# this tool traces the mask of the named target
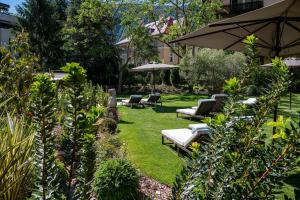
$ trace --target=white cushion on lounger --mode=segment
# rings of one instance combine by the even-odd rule
[[[126,100],[122,100],[123,103],[129,103],[129,99],[124,99]]]
[[[190,138],[194,136],[193,135],[192,130],[188,129],[171,129],[169,130],[162,130],[161,133],[168,138],[172,140],[178,144],[184,146],[185,146],[187,141],[189,141]]]
[[[185,114],[190,115],[194,115],[196,111],[195,109],[187,108],[185,109],[177,109],[176,112]]]
[[[250,105],[255,105],[257,103],[257,99],[255,98],[249,98],[246,100],[242,101],[243,104]]]
[[[238,119],[248,121],[254,120],[252,119],[255,117],[251,116],[238,116],[240,117],[235,116],[234,118],[233,116],[233,120],[240,120]]]
[[[196,106],[192,107],[192,109],[196,110],[198,107],[199,106]]]
[[[200,123],[198,124],[189,124],[189,126],[188,127],[193,130],[200,129],[209,129],[209,126],[205,123]]]
[[[144,98],[145,99],[141,99],[141,103],[147,103],[148,101],[148,99]]]

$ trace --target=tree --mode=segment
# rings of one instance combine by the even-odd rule
[[[61,23],[57,20],[59,20],[59,16],[55,8],[55,2],[51,0],[27,0],[19,6],[17,8],[19,22],[21,26],[29,35],[29,41],[31,46],[31,50],[39,59],[41,66],[45,69],[49,68],[54,69],[59,69],[61,66],[64,58],[62,48],[63,43],[61,35]]]
[[[242,67],[245,61],[246,61],[246,57],[241,53],[236,52],[231,54],[227,54],[223,50],[205,49],[201,49],[193,56],[189,54],[185,55],[180,64],[180,75],[185,79],[189,86],[198,86],[196,85],[204,86],[210,93],[219,92],[221,91],[226,79],[230,78],[232,76],[238,76],[241,72]]]
[[[169,46],[175,54],[181,57],[186,53],[187,53],[187,49],[185,45],[180,45],[180,43],[177,47],[168,43],[173,39],[174,39],[191,32],[203,26],[217,18],[217,11],[220,10],[221,1],[217,0],[205,1],[193,0],[189,1],[183,0],[162,0],[164,1],[156,0],[146,0],[141,3],[140,1],[129,2],[128,4],[132,6],[131,11],[125,12],[123,13],[122,18],[128,22],[136,23],[145,22],[153,22],[155,26],[159,33],[155,35],[155,39]],[[163,28],[168,25],[167,29]]]
[[[81,3],[78,1],[72,1],[68,10],[67,20],[64,29],[64,35],[66,42],[64,46],[70,60],[78,62],[87,70],[88,77],[95,83],[110,85],[116,83],[116,75],[118,72],[118,65],[119,59],[117,50],[114,45],[114,38],[112,32],[114,26],[115,20],[110,8],[106,3],[96,0],[97,1],[89,0],[85,0]],[[80,3],[80,7],[79,10],[74,9],[79,5]]]
[[[148,26],[146,28],[144,23],[139,17],[136,12],[140,9],[141,5],[131,4],[124,4],[119,6],[121,7],[120,11],[120,22],[123,29],[123,37],[129,40],[126,46],[126,51],[127,57],[125,60],[126,65],[132,57],[129,56],[133,56],[134,60],[133,64],[136,66],[145,63],[143,62],[158,61],[158,51],[155,45],[155,38],[152,37]]]
[[[66,20],[67,14],[66,12],[68,4],[67,0],[54,0],[55,9],[58,14],[58,20],[61,20],[59,21],[64,22]]]
[[[9,99],[11,100],[6,104],[8,111],[15,111],[19,113],[23,113],[27,111],[26,109],[28,105],[29,93],[30,95],[29,89],[32,82],[33,72],[39,69],[38,60],[30,51],[30,47],[28,43],[28,34],[22,32],[10,43],[9,48],[0,47],[1,60],[0,77],[0,101],[4,102]]]
[[[158,50],[155,44],[155,40],[149,33],[149,29],[143,25],[145,24],[139,22],[138,19],[134,18],[136,16],[134,10],[138,9],[138,6],[128,4],[130,5],[122,5],[124,6],[121,10],[121,19],[122,17],[121,24],[124,29],[124,38],[127,38],[129,40],[125,47],[122,51],[127,55],[123,62],[120,66],[119,71],[119,82],[118,91],[121,92],[123,81],[123,74],[125,70],[128,70],[128,64],[132,64],[136,66],[153,61],[158,61]],[[129,62],[133,59],[133,63]]]

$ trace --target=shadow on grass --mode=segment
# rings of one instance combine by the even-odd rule
[[[133,124],[133,122],[123,121],[125,120],[120,120],[119,123],[122,124]]]
[[[122,106],[132,109],[144,109],[146,108],[140,105],[133,105],[132,107],[130,106],[122,105]]]
[[[177,153],[177,157],[178,156],[181,158],[190,158],[190,155],[186,152],[181,149],[176,147],[174,143],[170,142],[167,142],[164,144],[161,145],[167,146],[166,147],[171,149],[173,151]]]
[[[176,113],[177,108],[178,109],[187,108],[185,105],[185,107],[175,106],[155,106],[157,107],[152,107],[153,110],[158,113]]]
[[[203,99],[208,98],[207,95],[196,95],[186,94],[182,94],[184,95],[168,96],[162,100],[167,101],[198,101],[199,99]]]

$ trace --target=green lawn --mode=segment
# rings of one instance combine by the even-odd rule
[[[131,108],[123,106],[118,107],[121,115],[121,121],[118,128],[120,132],[119,134],[122,141],[127,143],[128,151],[128,157],[142,173],[151,177],[165,184],[172,185],[176,174],[180,171],[185,162],[183,157],[179,157],[175,151],[169,147],[161,144],[161,130],[166,129],[182,128],[186,127],[189,123],[196,123],[189,120],[180,118],[176,118],[175,110],[178,108],[184,108],[194,106],[197,104],[197,100],[207,96],[193,95],[163,95],[163,107],[158,106],[155,108],[150,107],[142,108]],[[281,101],[279,113],[287,116],[292,115],[293,117],[297,117],[297,109],[300,110],[300,95],[293,94],[292,110],[289,109],[289,97],[283,97]],[[292,196],[293,192],[291,187],[289,185],[285,185],[284,190],[287,195]],[[289,184],[299,187],[300,180],[298,182],[293,181]],[[298,177],[299,172],[291,176]]]
[[[176,118],[175,112],[176,108],[194,106],[198,99],[203,98],[203,96],[189,95],[185,95],[177,96],[173,95],[163,96],[163,107],[157,106],[157,108],[148,107],[144,108],[133,108],[133,109],[123,106],[118,107],[121,115],[121,122],[119,123],[120,137],[122,141],[128,143],[128,157],[141,171],[141,172],[158,180],[171,186],[176,174],[181,170],[184,163],[184,158],[180,158],[174,150],[161,144],[161,130],[186,127],[192,122],[184,119]]]

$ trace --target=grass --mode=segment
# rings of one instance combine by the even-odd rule
[[[175,151],[169,147],[161,144],[161,130],[187,127],[188,124],[193,123],[190,120],[179,118],[177,120],[175,112],[177,108],[184,108],[193,106],[197,104],[197,99],[206,98],[206,96],[196,95],[163,95],[163,106],[161,109],[158,105],[156,108],[149,107],[143,108],[133,108],[133,109],[123,106],[118,107],[121,115],[121,121],[119,125],[120,137],[122,141],[127,143],[128,149],[128,157],[142,173],[168,185],[172,185],[176,175],[179,173],[185,163],[185,158],[179,157]],[[292,110],[289,109],[289,96],[283,97],[279,107],[279,115],[298,117],[297,111],[300,110],[300,94],[294,94],[292,100]],[[300,189],[300,168],[291,174],[284,185],[283,190],[291,199],[294,193],[293,187]]]
[[[127,143],[128,147],[128,158],[140,169],[142,173],[154,178],[165,184],[172,185],[176,174],[178,174],[184,164],[184,158],[178,157],[177,153],[172,149],[161,144],[161,130],[168,129],[186,127],[191,123],[189,120],[176,118],[175,110],[180,107],[193,106],[198,99],[204,96],[188,95],[177,96],[175,95],[168,95],[163,98],[163,107],[157,106],[157,108],[148,107],[144,108],[133,108],[133,109],[123,106],[119,108],[121,115],[121,121],[119,125],[120,135],[121,140]]]

